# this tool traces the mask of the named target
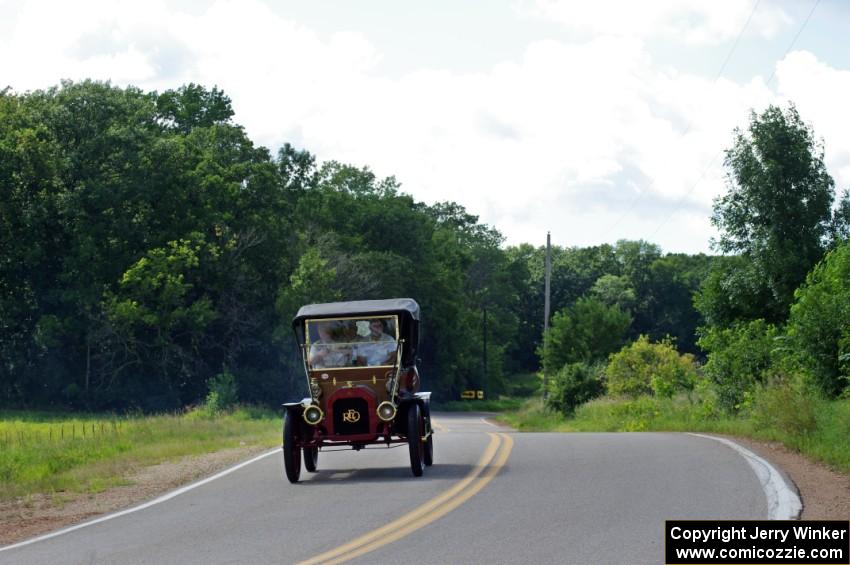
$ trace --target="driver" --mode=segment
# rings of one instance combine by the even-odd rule
[[[371,319],[369,322],[369,333],[362,342],[358,343],[356,347],[356,355],[359,361],[368,366],[393,364],[396,353],[396,340],[385,332],[384,322],[380,319]]]

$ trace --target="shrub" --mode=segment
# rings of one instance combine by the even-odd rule
[[[570,363],[561,368],[551,381],[547,403],[547,407],[567,415],[573,414],[577,406],[604,394],[605,387],[601,379],[602,375],[601,366],[597,365],[592,366],[584,363]]]
[[[676,391],[689,391],[693,389],[696,378],[696,367],[692,354],[680,355],[669,340],[651,344],[647,336],[643,335],[617,353],[611,356],[605,372],[610,393],[636,397],[643,394],[652,394],[664,398],[671,398]]]
[[[797,290],[789,321],[789,333],[801,353],[803,363],[810,368],[813,382],[828,396],[835,397],[847,388],[850,375],[850,242],[845,242],[826,256],[809,274],[804,285]]]
[[[816,392],[811,391],[803,379],[798,376],[789,378],[776,378],[756,387],[752,395],[749,411],[757,428],[764,429],[773,428],[790,435],[806,435],[814,432],[817,427],[817,415],[823,400]]]
[[[786,354],[780,350],[781,344],[776,340],[782,336],[776,327],[760,319],[745,323],[741,323],[730,328],[715,328],[703,329],[698,345],[708,353],[708,360],[704,367],[704,373],[714,385],[720,407],[727,411],[738,411],[747,395],[751,395],[757,385],[765,382],[765,376],[777,357]]]
[[[213,414],[231,407],[237,402],[237,387],[234,376],[225,366],[224,370],[208,381],[208,393],[206,398],[204,407],[208,413]]]
[[[616,425],[612,430],[628,432],[644,431],[651,429],[653,421],[660,417],[662,413],[659,400],[649,396],[643,395],[633,399],[615,402],[610,405],[610,417]]]
[[[625,341],[625,337],[632,320],[631,316],[615,305],[609,306],[598,300],[584,297],[579,299],[575,304],[561,310],[554,315],[551,328],[545,338],[545,345],[538,351],[547,367],[553,370],[558,370],[566,364],[581,362],[590,363],[603,360],[611,353],[618,350]]]

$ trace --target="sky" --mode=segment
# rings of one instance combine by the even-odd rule
[[[314,154],[319,161],[334,160],[372,169],[379,177],[395,175],[405,192],[426,203],[454,200],[504,235],[506,244],[545,244],[547,230],[557,246],[584,246],[643,238],[670,252],[710,252],[712,200],[727,190],[722,151],[731,146],[735,127],[745,128],[751,112],[792,102],[824,144],[826,166],[839,191],[850,187],[850,41],[850,2],[839,0],[644,0],[640,1],[490,0],[403,2],[396,0],[265,1],[261,0],[87,1],[0,0],[0,84],[20,93],[87,78],[160,91],[192,82],[222,88],[232,99],[236,120],[256,143],[276,151],[285,141]]]

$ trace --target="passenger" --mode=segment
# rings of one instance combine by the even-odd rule
[[[360,363],[369,366],[385,365],[394,363],[397,347],[395,338],[385,333],[384,322],[380,319],[373,319],[369,321],[369,333],[364,339],[362,343],[357,344],[356,349],[356,355]]]
[[[309,359],[311,367],[315,369],[325,368],[344,367],[350,365],[352,357],[352,350],[350,344],[348,347],[337,338],[341,329],[337,322],[319,322],[318,327],[319,339],[312,344],[310,350]]]

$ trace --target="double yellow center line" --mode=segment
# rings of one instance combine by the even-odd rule
[[[388,524],[359,537],[345,544],[299,563],[298,565],[330,564],[341,563],[370,552],[400,539],[448,514],[482,490],[496,475],[505,464],[513,447],[513,440],[509,435],[501,433],[488,433],[490,440],[484,452],[474,468],[467,476],[452,487],[419,507]]]

